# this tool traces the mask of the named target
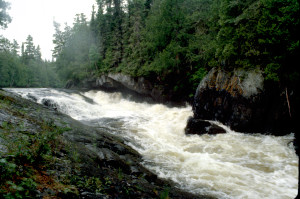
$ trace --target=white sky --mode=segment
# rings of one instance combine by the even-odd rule
[[[35,46],[40,45],[43,59],[52,60],[52,52],[53,46],[52,41],[54,32],[53,19],[63,25],[66,21],[70,25],[72,25],[74,18],[76,14],[83,13],[90,19],[93,4],[97,5],[95,0],[4,0],[10,3],[10,8],[9,13],[12,18],[12,22],[8,24],[8,28],[4,30],[0,28],[0,34],[12,41],[15,38],[21,47],[22,42],[25,42],[28,35],[30,34],[33,38]]]

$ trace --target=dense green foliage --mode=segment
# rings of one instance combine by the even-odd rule
[[[61,86],[56,75],[54,72],[54,64],[50,62],[42,60],[41,57],[40,47],[33,44],[33,38],[29,35],[26,41],[22,45],[21,55],[18,54],[20,48],[18,44],[15,40],[11,42],[7,39],[1,36],[0,37],[0,87],[56,87]]]
[[[299,3],[295,0],[249,0],[245,1],[219,0],[114,0],[97,0],[98,8],[97,12],[93,10],[90,23],[86,22],[84,16],[78,16],[72,28],[68,27],[62,33],[58,28],[55,37],[55,44],[61,51],[56,51],[57,65],[61,75],[65,80],[72,79],[79,81],[89,76],[112,72],[121,72],[136,77],[141,76],[145,77],[155,84],[186,96],[192,93],[199,82],[211,67],[222,67],[229,70],[237,68],[252,69],[260,69],[265,71],[265,78],[285,84],[292,83],[299,79],[299,74],[294,64],[299,53]],[[60,38],[64,38],[61,42],[57,42]]]
[[[216,57],[218,61],[223,61],[225,67],[233,67],[254,68],[258,67],[264,70],[267,79],[278,81],[289,81],[291,78],[287,76],[295,75],[296,69],[293,63],[296,63],[296,57],[299,52],[299,39],[297,35],[299,35],[299,3],[295,0],[285,1],[287,0],[250,0],[248,1],[221,1],[220,7],[219,31],[217,36]]]
[[[12,42],[0,35],[0,87],[56,87],[60,86],[57,76],[54,72],[54,64],[48,61],[42,60],[41,55],[40,47],[34,45],[32,36],[28,35],[26,42],[22,43],[21,52],[21,56],[19,53],[20,47],[16,40]],[[0,0],[0,28],[7,28],[7,24],[11,22],[11,17],[8,15],[7,10],[9,8],[9,4],[6,1]]]
[[[92,34],[85,16],[82,14],[76,16],[74,24],[72,28],[66,25],[64,31],[60,31],[60,24],[54,22],[56,33],[54,34],[54,38],[53,43],[55,44],[55,48],[53,54],[56,59],[56,67],[60,78],[64,80],[70,80],[68,79],[79,80],[88,77],[95,68],[93,63],[91,63],[97,59],[97,56],[95,55],[95,51],[96,46],[93,42],[91,34]]]
[[[78,14],[75,18],[73,26],[65,25],[63,31],[60,24],[54,22],[55,32],[53,41],[55,46],[53,53],[55,63],[50,63],[40,60],[39,47],[33,46],[30,36],[26,41],[20,56],[18,56],[18,46],[15,42],[11,43],[1,37],[0,62],[1,77],[0,86],[58,86],[53,70],[54,67],[64,85],[67,81],[80,82],[92,76],[98,76],[102,74],[119,72],[127,74],[133,77],[144,77],[149,80],[155,85],[179,96],[188,96],[193,94],[196,87],[199,82],[211,67],[220,67],[230,70],[238,68],[251,69],[259,69],[264,71],[266,79],[278,82],[282,85],[287,86],[295,85],[299,80],[299,72],[295,66],[297,55],[299,55],[299,3],[295,0],[188,0],[97,0],[97,10],[94,6],[90,22],[83,14]],[[6,26],[10,19],[6,14],[1,19],[2,26]],[[3,14],[8,6],[5,2],[1,1],[2,10]]]

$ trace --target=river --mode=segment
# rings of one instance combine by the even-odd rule
[[[187,120],[192,114],[192,108],[188,106],[179,108],[175,107],[171,108],[160,104],[150,104],[143,102],[136,102],[125,98],[119,93],[107,93],[100,91],[77,91],[48,89],[5,89],[28,99],[41,103],[48,103],[59,111],[68,115],[88,125],[100,128],[104,127],[111,129],[111,133],[123,138],[127,144],[139,152],[143,157],[145,166],[160,177],[173,181],[180,188],[193,193],[209,195],[224,199],[236,199],[243,198],[255,199],[259,198],[280,199],[294,199],[298,193],[298,165],[299,159],[295,152],[292,142],[294,138],[293,134],[280,137],[259,134],[251,135],[233,131],[218,122],[210,121],[226,129],[227,133],[216,135],[185,135],[184,130]]]

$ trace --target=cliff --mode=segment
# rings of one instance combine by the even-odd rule
[[[232,129],[236,131],[248,133],[257,133],[279,135],[285,135],[296,131],[295,119],[296,115],[296,97],[292,90],[281,88],[277,83],[264,81],[263,72],[259,70],[244,71],[246,70],[236,70],[229,72],[221,69],[213,68],[200,83],[196,91],[193,103],[193,107],[194,117],[189,120],[186,130],[187,133],[193,133],[200,134],[208,132],[204,128],[208,125],[202,120],[216,120],[228,125]]]
[[[185,104],[186,96],[181,96],[175,91],[169,89],[167,85],[162,84],[158,84],[157,82],[150,81],[143,77],[132,77],[128,75],[120,73],[107,73],[109,74],[104,74],[98,77],[90,77],[80,82],[69,81],[65,87],[69,89],[71,88],[80,89],[84,88],[85,89],[99,89],[107,91],[121,91],[124,95],[129,94],[136,97],[135,99],[141,100],[142,99],[150,103],[154,102],[159,103],[163,103],[169,105],[174,105],[176,106]]]

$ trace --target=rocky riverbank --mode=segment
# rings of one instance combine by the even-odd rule
[[[65,115],[59,113],[52,108],[30,102],[0,89],[0,168],[1,172],[0,181],[0,195],[7,197],[23,197],[44,198],[48,197],[67,198],[208,198],[210,197],[196,196],[176,189],[172,183],[162,180],[142,166],[142,157],[135,151],[124,144],[122,140],[108,133],[107,129],[98,130],[84,125]]]
[[[180,106],[185,105],[186,101],[187,100],[185,96],[179,96],[174,90],[168,89],[166,85],[159,84],[149,81],[143,77],[132,77],[128,75],[120,73],[109,73],[99,76],[101,77],[91,77],[80,82],[69,81],[65,87],[69,89],[99,89],[104,90],[109,92],[112,91],[121,91],[124,95],[129,94],[137,99],[146,101],[149,103],[162,103],[167,105],[176,106]]]
[[[297,130],[296,120],[299,108],[298,105],[299,98],[296,92],[287,88],[281,88],[278,83],[266,81],[263,76],[263,72],[259,70],[254,70],[246,71],[241,69],[229,72],[221,69],[213,68],[200,83],[196,91],[193,103],[193,108],[194,116],[189,119],[186,129],[186,134],[197,134],[210,133],[208,134],[225,133],[220,128],[216,128],[203,120],[216,120],[221,122],[236,131],[248,133],[254,133],[269,134],[279,136],[293,133],[297,134]]]

